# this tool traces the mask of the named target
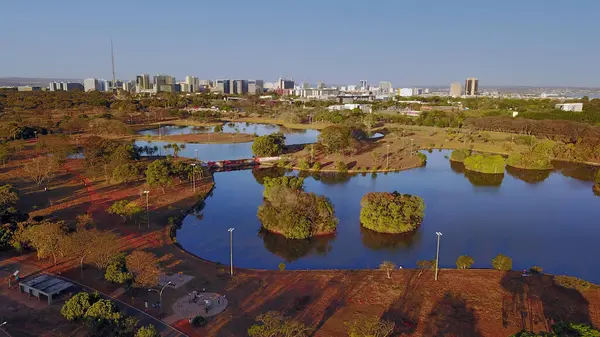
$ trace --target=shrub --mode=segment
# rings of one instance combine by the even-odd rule
[[[464,162],[465,159],[471,155],[471,153],[469,150],[465,149],[463,149],[453,150],[450,156],[450,160],[456,162]]]
[[[528,152],[524,153],[514,153],[509,156],[506,161],[506,164],[513,167],[524,169],[539,170],[543,170],[552,169],[553,167],[550,157],[546,155],[533,152]]]
[[[81,292],[69,298],[61,308],[61,312],[62,316],[69,320],[74,320],[83,318],[84,315],[91,306],[100,299],[97,293],[92,294],[85,292]]]
[[[198,327],[202,327],[206,325],[207,323],[207,319],[199,315],[197,316],[196,316],[191,319],[190,318],[190,323],[194,326]]]
[[[539,266],[534,266],[530,268],[530,272],[536,274],[541,274],[543,272],[543,268]]]
[[[335,166],[337,171],[342,172],[347,172],[347,165],[342,161],[337,161]]]
[[[160,334],[153,325],[147,325],[149,326],[144,326],[138,329],[135,335],[135,337],[158,337],[162,336]]]
[[[427,156],[424,154],[420,152],[419,153],[418,151],[417,156],[420,160],[421,164],[421,166],[425,166],[427,162]]]
[[[316,171],[320,171],[321,169],[321,164],[319,162],[315,162],[312,167],[312,169]]]
[[[300,159],[298,162],[298,168],[302,170],[308,170],[310,167],[310,165],[306,159]]]
[[[285,263],[279,263],[278,266],[279,271],[284,271],[286,267]]]
[[[400,194],[397,192],[390,193],[386,192],[372,192],[364,195],[361,201],[360,221],[364,227],[374,231],[385,233],[403,233],[415,230],[421,223],[423,219],[425,206],[422,198],[407,194]]]
[[[458,269],[469,269],[473,265],[474,261],[472,257],[464,255],[462,255],[458,257],[456,261],[456,265]]]
[[[591,283],[582,279],[571,276],[562,275],[554,277],[554,281],[556,284],[566,288],[570,288],[575,289],[581,292],[583,292],[587,290],[591,287]]]
[[[600,169],[596,172],[595,177],[595,182],[598,184],[600,184]]]
[[[475,154],[477,155],[472,155],[466,158],[464,161],[465,168],[472,171],[489,174],[503,174],[504,172],[505,161],[503,157],[499,155]]]
[[[502,254],[498,254],[492,261],[492,265],[496,270],[503,271],[508,271],[512,270],[512,259],[509,257]]]

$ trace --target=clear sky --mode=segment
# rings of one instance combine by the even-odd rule
[[[188,74],[204,79],[231,78],[275,80],[281,76],[314,83],[320,80],[330,84],[356,83],[363,78],[373,82],[389,80],[396,86],[421,85],[445,85],[471,76],[480,78],[480,85],[587,86],[600,87],[600,0],[335,0],[311,0],[293,1],[271,0],[191,0],[187,1],[129,0],[77,1],[7,0],[0,7],[0,76],[81,78],[92,77],[111,78],[110,37],[114,40],[117,78],[132,79],[139,73],[166,73],[181,79]]]

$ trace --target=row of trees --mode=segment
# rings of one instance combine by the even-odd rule
[[[290,239],[305,239],[315,235],[334,233],[339,220],[335,217],[333,205],[327,198],[313,193],[308,193],[303,190],[303,177],[283,177],[273,178],[265,177],[264,182],[264,201],[258,210],[258,216],[264,228],[272,232],[278,233]]]
[[[61,315],[70,321],[79,321],[91,328],[93,335],[98,336],[133,337],[159,337],[160,334],[153,325],[142,326],[138,328],[139,321],[137,318],[123,314],[115,304],[115,303],[107,299],[104,299],[97,293],[80,292],[71,297],[61,308]]]

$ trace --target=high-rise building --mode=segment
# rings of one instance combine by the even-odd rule
[[[134,86],[133,82],[131,81],[124,81],[122,84],[122,90],[127,92],[131,92],[133,90]]]
[[[191,92],[195,92],[199,91],[199,81],[197,77],[190,76],[186,76],[186,78],[185,82],[187,85],[187,90],[185,91]],[[182,86],[182,91],[184,91],[183,88]]]
[[[392,83],[388,81],[383,81],[379,83],[379,88],[380,92],[386,93],[390,93],[394,91],[393,90]]]
[[[51,82],[48,87],[49,91],[73,91],[78,90],[82,91],[84,90],[84,86],[80,83],[74,82],[60,82],[54,81],[56,82]]]
[[[100,83],[99,83],[98,79],[94,78],[86,78],[88,79],[84,79],[84,89],[86,92],[91,91],[100,91],[101,89]]]
[[[368,88],[368,84],[367,80],[360,80],[359,87],[360,90],[367,90]]]
[[[154,77],[154,92],[176,92],[175,84],[175,78],[171,76],[167,75],[159,74],[155,76]]]
[[[148,90],[152,89],[152,85],[150,81],[150,78],[148,74],[141,74],[136,77],[136,92],[140,92],[143,90]]]
[[[279,78],[278,83],[278,89],[294,89],[294,87],[295,83],[294,83],[293,79],[287,79]]]
[[[248,86],[247,91],[248,89],[248,94],[255,95],[259,95],[263,93],[264,91],[264,84],[263,80],[248,80],[247,83]]]
[[[467,96],[475,96],[479,94],[478,85],[478,79],[476,78],[468,78],[465,82],[465,88],[464,94]]]
[[[229,83],[230,89],[230,93],[233,94],[240,94],[240,95],[248,93],[248,81],[246,80],[241,80],[237,79],[239,80],[230,80],[230,85]]]
[[[225,94],[229,94],[230,92],[230,80],[226,79],[217,79],[215,82],[215,90],[218,92]]]
[[[458,97],[462,95],[462,85],[458,82],[452,82],[450,86],[450,94],[448,94],[452,97]]]

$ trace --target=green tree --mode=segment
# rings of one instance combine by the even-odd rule
[[[126,183],[130,182],[139,181],[143,176],[143,172],[139,164],[133,163],[127,163],[114,167],[112,178],[115,183]]]
[[[157,160],[148,165],[146,172],[146,177],[148,184],[152,187],[156,186],[162,188],[163,193],[165,193],[165,188],[173,185],[173,180],[171,174],[170,166],[167,160]]]
[[[464,164],[466,169],[477,172],[491,174],[504,174],[505,160],[502,156],[498,155],[479,154],[475,154],[468,157],[464,160]]]
[[[252,149],[254,156],[259,157],[268,157],[277,156],[281,154],[285,146],[285,138],[283,134],[278,132],[268,135],[256,137],[252,145]]]
[[[508,271],[512,270],[512,259],[509,257],[502,254],[498,254],[492,261],[492,265],[496,270],[503,271]]]
[[[66,301],[64,305],[62,306],[61,311],[62,316],[71,321],[74,320],[81,319],[91,306],[100,299],[97,293],[92,294],[85,292],[81,292],[76,294]]]
[[[171,149],[173,150],[173,154],[175,158],[179,158],[178,157],[179,152],[185,149],[187,145],[183,144],[171,143],[173,144],[167,144],[162,147],[165,149]]]
[[[126,265],[126,253],[122,253],[115,256],[110,263],[106,269],[104,278],[108,281],[119,284],[124,284],[130,281],[134,276],[127,270]]]
[[[247,330],[248,336],[253,337],[307,337],[310,330],[302,323],[283,316],[280,312],[273,311],[257,316],[256,321],[259,323],[253,325]]]
[[[110,214],[114,214],[120,216],[123,220],[124,223],[133,219],[138,215],[143,212],[143,208],[135,202],[126,200],[122,200],[114,202],[107,211]]]
[[[222,133],[223,131],[223,126],[220,124],[215,126],[213,131],[216,133]]]
[[[19,196],[17,192],[16,188],[9,184],[4,185],[0,186],[0,223],[2,224],[13,221],[12,220],[18,212],[16,205],[19,200]]]
[[[109,300],[100,299],[91,305],[84,314],[84,318],[94,319],[98,320],[117,321],[122,317],[114,303]]]
[[[460,149],[452,151],[450,158],[451,161],[458,162],[464,162],[465,159],[471,155],[471,151],[467,149]]]
[[[391,278],[391,272],[398,267],[391,261],[384,261],[379,265],[379,269],[387,271],[386,272],[388,280],[389,279]]]
[[[335,165],[337,171],[340,172],[344,173],[348,171],[347,164],[345,162],[341,161],[337,161]]]
[[[279,271],[284,271],[286,267],[285,263],[279,263],[278,266]]]
[[[67,235],[65,231],[64,222],[53,222],[45,221],[38,224],[26,227],[25,226],[19,228],[20,233],[16,236],[36,250],[38,258],[45,258],[49,257],[53,259],[53,264],[56,265],[57,261],[60,256],[62,251],[66,248],[66,242]]]
[[[382,233],[403,233],[412,231],[418,228],[423,219],[425,207],[423,199],[417,196],[395,192],[391,193],[385,192],[372,192],[364,195],[361,201],[360,221],[365,228]]]
[[[462,255],[458,257],[456,261],[456,265],[458,269],[469,269],[474,263],[474,261],[472,257],[466,255]]]
[[[386,320],[382,320],[376,316],[370,316],[366,317],[361,317],[348,322],[344,322],[348,336],[351,337],[386,337],[391,336],[395,329],[395,323],[391,321]]]
[[[335,153],[343,151],[350,147],[353,139],[352,135],[352,131],[350,127],[344,126],[329,126],[322,130],[318,138],[319,142],[328,153]]]
[[[162,336],[160,334],[153,325],[147,325],[149,326],[144,326],[138,329],[135,335],[135,337],[158,337]]]

